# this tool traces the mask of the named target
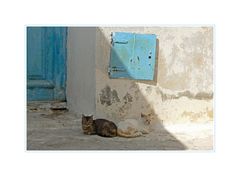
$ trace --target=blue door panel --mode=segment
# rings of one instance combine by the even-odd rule
[[[112,48],[110,56],[111,60],[109,68],[110,69],[109,71],[111,74],[111,78],[124,78],[131,77],[131,72],[130,72],[128,67],[130,58],[132,57],[132,54],[134,35],[130,33],[113,33],[112,40]]]
[[[67,27],[27,27],[27,100],[30,101],[59,100],[65,100],[65,88],[66,66],[66,53]]]
[[[44,77],[44,61],[42,55],[43,54],[42,49],[42,40],[43,32],[42,28],[38,27],[34,28],[27,28],[27,35],[28,33],[27,40],[27,48],[30,50],[27,50],[27,54],[28,58],[27,63],[27,69],[28,67],[27,73],[29,77],[29,79],[43,79]]]
[[[154,76],[155,61],[156,45],[156,36],[151,34],[136,34],[135,50],[134,48],[135,53],[134,74],[135,78],[140,79],[142,78],[146,80],[153,80]]]
[[[51,101],[53,100],[54,94],[52,90],[53,89],[49,89],[40,87],[38,88],[29,88],[27,92],[27,95],[28,101]]]
[[[156,35],[152,34],[140,34],[120,32],[116,32],[112,34],[112,45],[110,57],[109,71],[109,78],[126,78],[142,80],[153,80],[154,76],[156,45]]]

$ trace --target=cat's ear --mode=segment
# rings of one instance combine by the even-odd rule
[[[84,113],[83,115],[82,113],[82,118],[85,117]]]
[[[93,118],[93,115],[88,116],[91,118]]]
[[[141,114],[141,117],[144,117],[147,116],[142,113]]]

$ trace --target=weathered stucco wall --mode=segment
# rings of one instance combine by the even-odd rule
[[[121,120],[127,118],[140,118],[141,113],[147,114],[154,119],[161,120],[162,123],[189,121],[205,121],[213,119],[213,27],[125,27],[102,27],[97,29],[96,36],[96,116],[103,117],[114,120],[114,119]],[[146,81],[122,79],[109,79],[107,71],[110,57],[110,48],[111,32],[118,32],[130,32],[156,34],[158,42],[157,48],[155,74],[154,81]]]
[[[68,27],[68,48],[67,71],[67,88],[66,92],[67,96],[67,103],[70,110],[78,115],[82,113],[89,114],[95,114],[95,94],[96,92],[95,87],[96,83],[95,78],[95,48],[96,32],[96,28],[92,27]]]

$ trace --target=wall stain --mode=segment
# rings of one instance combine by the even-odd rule
[[[127,93],[123,98],[125,104],[128,102],[133,102],[133,98],[127,91]]]
[[[200,120],[204,117],[207,116],[208,120],[213,120],[213,112],[212,110],[208,110],[208,108],[206,108],[206,111],[196,112],[189,111],[185,111],[180,115],[183,117],[188,117],[189,120],[193,122],[196,122]]]
[[[188,111],[184,111],[181,116],[184,117],[189,117],[189,119],[193,122],[197,121],[201,118],[207,113],[205,112],[200,112],[196,113],[191,111],[189,113]]]
[[[151,86],[147,86],[146,89],[147,94],[151,94],[152,92],[152,87]]]
[[[133,82],[132,81],[131,87],[130,85],[129,89],[137,89],[138,88],[136,84]]]
[[[125,117],[128,113],[132,106],[133,98],[128,92],[127,92],[125,96],[123,98],[124,102],[123,104],[119,109],[119,114],[121,117]]]
[[[134,96],[135,100],[139,100],[139,96],[140,90],[135,90],[134,92]]]
[[[195,97],[195,98],[200,100],[207,99],[212,99],[213,97],[213,93],[200,92],[196,94]]]
[[[131,108],[132,106],[133,105],[129,102],[125,102],[124,105],[122,105],[119,109],[119,113],[121,117],[125,117]]]
[[[106,104],[106,106],[108,106],[112,105],[112,103],[119,102],[120,102],[120,99],[119,99],[117,91],[113,89],[112,91],[111,89],[107,84],[106,87],[102,89],[100,94],[99,95],[100,97],[100,101],[102,105]]]
[[[163,92],[160,88],[156,88],[156,93],[160,95],[161,95],[162,100],[163,102],[170,99],[178,99],[182,97],[186,97],[190,99],[207,100],[213,99],[213,93],[200,92],[196,94],[194,94],[187,90],[188,91],[177,92],[179,93],[173,94],[168,94]]]
[[[213,119],[213,109],[208,110],[208,107],[206,110],[208,116],[212,121]]]

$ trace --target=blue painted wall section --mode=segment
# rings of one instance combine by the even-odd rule
[[[66,64],[67,50],[66,46],[67,40],[67,27],[27,27],[27,100],[30,101],[57,100],[61,101],[66,99],[65,92],[66,84]]]
[[[142,34],[130,33],[120,32],[116,32],[112,34],[110,61],[108,73],[110,78],[125,78],[141,80],[154,80],[154,73],[156,53],[156,35],[152,34]]]

